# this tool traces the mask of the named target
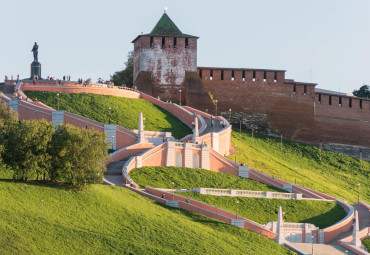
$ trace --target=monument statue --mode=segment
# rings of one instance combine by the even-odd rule
[[[31,51],[33,52],[34,62],[38,62],[38,46],[36,42],[35,43]]]

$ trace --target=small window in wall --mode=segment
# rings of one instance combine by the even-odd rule
[[[362,99],[360,99],[359,104],[360,109],[362,109]]]
[[[224,78],[224,72],[225,71],[221,70],[221,80],[225,79]]]
[[[245,71],[243,71],[242,76],[242,80],[245,81]]]
[[[153,48],[153,37],[150,37],[150,47]]]
[[[329,95],[329,105],[332,105],[332,97],[333,96]]]
[[[321,104],[321,94],[318,94],[318,103]]]
[[[256,73],[257,72],[253,71],[253,81],[256,81]]]
[[[165,48],[165,37],[162,37],[162,48]]]
[[[296,94],[296,84],[294,84],[293,87],[293,94]]]
[[[188,38],[185,38],[185,48],[188,48]]]
[[[214,79],[213,78],[213,70],[210,70],[210,80]]]
[[[339,105],[341,108],[342,104],[342,97],[340,95],[339,100]]]
[[[352,108],[352,98],[349,98],[349,107]]]
[[[202,69],[199,70],[199,75],[202,80]]]
[[[234,75],[234,70],[232,70],[231,80],[234,81],[235,80]]]
[[[174,43],[173,47],[176,48],[177,48],[177,39],[175,36],[174,38],[173,45]]]
[[[266,82],[266,72],[264,72],[264,77],[263,81]]]
[[[308,86],[304,85],[304,95],[307,95],[307,87]]]
[[[276,84],[277,80],[277,72],[275,72],[274,75],[274,81]]]

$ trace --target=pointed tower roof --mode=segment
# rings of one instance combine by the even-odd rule
[[[195,38],[199,38],[199,37],[186,34],[183,34],[180,30],[165,12],[152,30],[149,34],[143,34],[136,37],[132,42],[133,43],[137,40],[142,36],[155,36],[174,37],[180,37]]]

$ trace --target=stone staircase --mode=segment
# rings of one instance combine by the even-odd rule
[[[122,186],[125,184],[123,179],[122,176],[122,169],[124,165],[126,162],[126,160],[121,160],[123,161],[113,162],[107,165],[107,170],[104,174],[104,178],[110,182],[115,184],[117,186]]]

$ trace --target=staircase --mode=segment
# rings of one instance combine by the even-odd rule
[[[104,178],[117,186],[121,186],[125,185],[124,181],[122,177],[122,169],[124,165],[126,162],[126,160],[121,160],[123,161],[113,162],[107,165],[107,170],[104,174]]]

